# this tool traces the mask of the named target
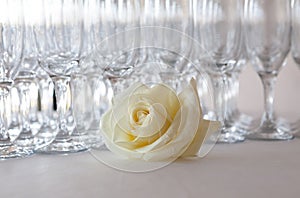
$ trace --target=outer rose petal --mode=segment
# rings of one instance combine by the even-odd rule
[[[202,114],[200,122],[199,127],[195,136],[195,137],[192,142],[186,150],[181,156],[184,157],[196,155],[200,149],[201,145],[202,145],[205,138],[207,134],[210,135],[221,127],[221,123],[218,121],[214,121],[206,120],[202,119]],[[192,78],[190,83],[194,89],[197,95],[198,94],[197,92],[196,81],[193,79]],[[198,100],[197,104],[201,110],[200,105],[200,100],[198,96]]]
[[[194,139],[193,140],[192,142],[186,150],[181,156],[182,157],[186,157],[195,155],[199,152],[200,148],[203,143],[205,136],[211,134],[219,129],[221,125],[219,121],[214,121],[206,120],[202,119],[199,125],[199,127]]]

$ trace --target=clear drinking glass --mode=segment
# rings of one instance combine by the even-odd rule
[[[49,144],[54,138],[57,132],[57,127],[53,126],[51,127],[46,117],[43,116],[42,126],[38,119],[37,111],[38,101],[38,91],[40,91],[41,95],[45,101],[41,101],[44,103],[49,99],[44,96],[45,94],[43,89],[38,90],[38,83],[44,82],[42,81],[37,82],[40,71],[38,71],[40,68],[38,60],[38,53],[35,41],[34,34],[34,25],[42,22],[38,16],[42,16],[42,9],[37,9],[37,11],[33,13],[32,10],[32,3],[36,3],[33,5],[40,7],[39,2],[28,1],[27,3],[23,5],[24,17],[24,45],[23,56],[21,64],[20,63],[19,73],[15,81],[15,86],[19,92],[20,102],[19,114],[21,119],[21,130],[19,135],[15,141],[17,145],[34,149],[38,149],[43,147]]]
[[[126,76],[130,76],[132,69],[136,64],[137,60],[137,50],[133,48],[138,46],[139,36],[137,10],[138,1],[128,0],[110,1],[112,0],[92,0],[84,2],[84,39],[83,50],[85,55],[95,54],[94,58],[90,56],[86,59],[82,58],[81,63],[82,69],[80,73],[85,76],[76,76],[82,78],[87,78],[86,85],[81,84],[81,86],[86,86],[86,95],[90,96],[88,104],[90,106],[85,108],[86,115],[91,114],[92,120],[88,130],[88,136],[91,138],[84,138],[88,144],[95,148],[104,144],[101,138],[99,126],[101,116],[109,107],[112,94],[112,87],[108,78],[117,79]],[[89,122],[89,116],[87,116],[80,120]],[[104,70],[108,74],[107,78],[102,75]],[[135,29],[132,31],[127,31],[131,29]],[[105,42],[109,39],[109,43]],[[95,51],[99,53],[92,53]],[[87,59],[89,63],[86,63]]]
[[[51,144],[39,150],[39,152],[46,153],[70,153],[84,151],[88,148],[81,140],[76,139],[72,139],[71,134],[77,130],[73,115],[72,106],[69,102],[70,84],[71,75],[77,72],[79,68],[79,62],[82,50],[83,42],[83,22],[82,18],[83,2],[82,0],[44,0],[40,9],[43,9],[43,22],[34,26],[35,38],[40,57],[39,58],[42,66],[51,77],[54,83],[57,104],[58,122],[59,129],[55,139]]]
[[[292,43],[291,42],[291,47],[292,57],[299,67],[300,65],[300,1],[298,0],[293,0],[292,3],[292,35],[291,39]],[[300,121],[295,122],[297,123],[292,124],[292,131],[294,131],[297,133],[293,134],[297,137],[300,137]]]
[[[7,129],[7,122],[9,113],[7,112],[8,108],[7,98],[13,85],[13,81],[17,75],[19,67],[20,62],[22,58],[24,33],[23,15],[22,8],[22,1],[18,0],[14,1],[1,1],[0,4],[0,72],[0,138],[0,159],[4,159],[20,157],[24,157],[29,155],[34,152],[30,149],[26,149],[13,144]]]
[[[254,128],[258,126],[258,120],[257,120],[252,117],[241,112],[238,107],[239,88],[239,77],[246,65],[248,61],[247,53],[246,50],[245,37],[245,33],[246,32],[242,31],[242,43],[240,56],[237,63],[234,68],[230,71],[225,74],[227,75],[228,89],[226,99],[226,112],[225,125],[229,127],[234,131],[243,135],[244,135]],[[243,0],[242,2],[243,4],[245,2]],[[243,25],[243,20],[242,23]]]
[[[46,27],[46,23],[44,15],[44,1],[26,0],[26,2],[23,6],[24,14],[24,20],[26,28],[25,35],[26,33],[25,46],[25,55],[23,59],[22,63],[24,70],[32,72],[35,77],[34,81],[35,87],[34,93],[35,97],[40,96],[40,112],[37,111],[37,106],[33,105],[30,114],[30,121],[32,129],[38,129],[38,134],[40,137],[51,138],[57,133],[57,127],[53,119],[52,111],[53,101],[52,102],[53,94],[53,83],[50,77],[39,64],[39,48],[43,48],[43,46],[39,46],[44,43],[36,40],[36,36],[45,30],[37,28],[42,26]],[[34,32],[37,30],[41,32]]]
[[[231,130],[241,134],[244,135],[248,133],[249,133],[249,131],[258,126],[258,124],[257,120],[250,116],[241,112],[238,107],[239,87],[239,77],[242,71],[245,67],[248,60],[247,53],[246,55],[245,39],[243,39],[242,52],[236,65],[233,70],[226,73],[227,77],[228,86],[228,90],[226,94],[226,105],[225,124],[226,126],[231,128]]]
[[[209,56],[206,57],[201,55],[206,53],[199,53],[198,60],[200,67],[208,73],[212,82],[214,91],[215,113],[217,120],[222,120],[224,123],[218,141],[220,143],[232,143],[244,141],[244,137],[230,126],[226,126],[226,118],[227,98],[226,100],[228,89],[228,81],[226,73],[231,73],[238,63],[241,56],[242,50],[242,14],[243,2],[238,0],[231,0],[227,1],[219,0],[201,0],[194,2],[194,14],[196,38],[198,38],[205,52],[206,50]]]
[[[245,20],[245,33],[247,50],[249,58],[250,59],[264,86],[264,105],[265,111],[262,117],[260,126],[246,137],[250,139],[263,140],[288,140],[293,138],[293,136],[280,127],[282,126],[277,123],[273,105],[274,101],[274,88],[277,77],[280,70],[283,66],[283,63],[290,49],[291,19],[291,5],[289,0],[284,1],[282,0],[246,0],[244,12]]]

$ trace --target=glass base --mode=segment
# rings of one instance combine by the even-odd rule
[[[258,119],[253,119],[255,118],[249,119],[250,117],[247,115],[242,114],[236,122],[237,127],[238,127],[244,130],[247,133],[243,133],[246,134],[250,132],[248,131],[251,131],[259,126],[260,122],[260,120]]]
[[[37,120],[32,121],[30,123],[30,127],[32,131],[33,135],[37,134],[41,127],[41,123]]]
[[[300,137],[300,120],[298,120],[295,122],[293,122],[289,123],[288,121],[284,120],[282,120],[286,122],[282,122],[281,120],[280,125],[281,123],[281,128],[279,129],[282,129],[282,125],[284,127],[284,131],[288,132],[292,134],[294,134],[295,137]]]
[[[37,150],[48,145],[55,140],[56,135],[58,132],[58,127],[55,125],[42,124],[39,131],[38,132],[35,136],[34,138],[35,144],[35,150]]]
[[[254,140],[259,140],[274,141],[289,140],[293,139],[294,136],[284,130],[282,130],[275,124],[269,123],[271,124],[264,124],[262,125],[251,133],[247,135],[246,136],[247,139]]]
[[[294,134],[294,137],[299,138],[300,138],[300,132],[298,132]]]
[[[227,120],[225,124],[227,126],[231,127],[233,132],[239,133],[240,134],[244,136],[245,135],[259,126],[259,120],[257,120],[248,115],[241,113],[238,110],[237,112],[231,115]]]
[[[17,146],[29,149],[36,150],[37,150],[46,146],[50,144],[54,139],[54,137],[46,137],[38,136],[38,135],[34,137],[29,139],[16,139],[14,142]]]
[[[38,133],[35,135],[32,134],[31,130],[29,131],[22,130],[18,137],[14,140],[14,144],[20,147],[35,150],[37,150],[48,145],[55,139],[55,134],[53,130],[52,133],[47,132],[49,133],[42,132]]]
[[[76,136],[72,136],[72,138],[76,141],[80,142],[84,142],[85,145],[90,148],[99,148],[103,146],[104,145],[104,141],[103,137],[99,134],[89,131],[88,134],[80,135]]]
[[[4,160],[14,158],[22,158],[27,157],[35,153],[32,151],[34,150],[22,148],[14,145],[8,145],[6,146],[0,146],[0,160]]]
[[[245,139],[246,138],[238,133],[227,131],[222,131],[218,138],[217,143],[236,143],[243,142]]]
[[[244,127],[239,125],[238,123],[232,122],[226,122],[225,125],[226,127],[225,128],[226,132],[223,133],[225,133],[239,135],[237,136],[242,136],[242,137],[250,131],[248,129]]]
[[[84,143],[78,142],[73,139],[63,140],[57,140],[57,139],[52,142],[52,143],[45,147],[41,148],[37,150],[38,153],[49,154],[67,154],[81,152],[88,150],[88,148]]]
[[[293,130],[292,127],[289,122],[289,121],[286,120],[286,119],[279,117],[278,119],[275,115],[274,121],[275,120],[273,125],[275,126],[276,124],[276,128],[279,128],[280,129],[280,133],[281,132],[293,133],[294,132],[294,128]]]
[[[11,141],[13,142],[19,135],[21,131],[21,127],[19,123],[15,122],[12,122],[8,128],[8,132],[10,136]]]

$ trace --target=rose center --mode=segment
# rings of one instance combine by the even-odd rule
[[[141,125],[142,125],[146,118],[149,114],[149,110],[144,109],[142,110],[136,110],[133,114],[133,119],[136,124]]]

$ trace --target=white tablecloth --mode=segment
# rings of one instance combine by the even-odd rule
[[[149,173],[127,173],[110,168],[97,161],[89,152],[64,156],[37,155],[26,159],[4,161],[0,163],[1,190],[0,197],[76,197],[180,197],[242,197],[246,198],[259,197],[300,197],[300,138],[287,142],[264,142],[248,141],[240,144],[230,145],[216,145],[209,155],[203,159],[185,160],[179,160],[164,168]]]

